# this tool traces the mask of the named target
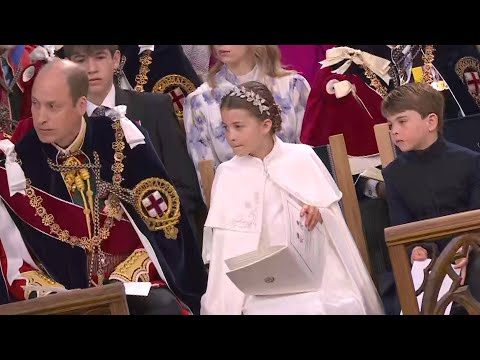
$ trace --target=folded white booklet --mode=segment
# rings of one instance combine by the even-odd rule
[[[319,224],[310,232],[304,224],[305,219],[300,217],[301,208],[294,200],[287,198],[288,217],[287,226],[290,230],[286,236],[285,245],[272,246],[266,249],[248,253],[226,260],[226,264],[230,270],[227,274],[233,283],[243,292],[248,295],[276,295],[315,291],[319,288],[321,265],[319,259],[322,243],[326,242],[323,225]]]

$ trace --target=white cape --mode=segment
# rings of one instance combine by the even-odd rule
[[[212,190],[211,206],[204,230],[203,255],[205,263],[210,263],[209,278],[206,294],[202,298],[201,314],[384,314],[378,294],[346,224],[338,204],[341,194],[330,174],[321,161],[309,146],[283,143],[279,138],[275,138],[274,150],[263,160],[249,156],[237,157],[218,166]],[[318,207],[322,216],[329,243],[323,246],[325,253],[318,259],[325,265],[319,291],[298,294],[273,296],[245,296],[230,280],[226,274],[228,270],[224,260],[258,249],[262,228],[264,198],[267,179],[272,182],[288,195],[302,203]]]

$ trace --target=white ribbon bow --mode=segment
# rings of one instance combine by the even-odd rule
[[[31,61],[33,62],[41,60],[42,61],[47,60],[45,61],[50,61],[55,58],[55,52],[59,50],[64,46],[62,45],[45,45],[43,46],[39,46],[32,51],[32,52],[29,56]]]
[[[14,144],[9,140],[2,140],[0,143],[0,150],[4,152],[6,156],[5,169],[6,167],[8,186],[9,186],[10,196],[12,196],[18,193],[26,195],[25,188],[26,190],[26,180],[25,175],[20,165],[16,162],[17,156]]]
[[[117,116],[119,118],[120,124],[124,133],[125,138],[131,149],[135,148],[136,146],[141,144],[145,144],[145,138],[143,134],[133,122],[126,117],[126,113],[127,107],[124,105],[118,105],[111,109]]]
[[[363,51],[347,47],[337,47],[326,50],[326,59],[319,63],[322,64],[322,68],[336,64],[343,60],[347,60],[343,65],[336,70],[332,71],[332,73],[343,74],[350,66],[352,62],[358,65],[362,65],[374,72],[378,76],[387,84],[389,83],[391,78],[388,72],[390,68],[390,61]]]
[[[368,109],[360,98],[357,94],[355,85],[346,80],[341,81],[335,80],[337,79],[332,79],[327,83],[326,88],[327,93],[331,94],[335,94],[336,98],[339,99],[344,97],[351,93],[358,103],[362,105],[362,106],[371,118],[373,118]]]

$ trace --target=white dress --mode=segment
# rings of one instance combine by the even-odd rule
[[[288,232],[282,213],[286,210],[284,200],[285,196],[296,197],[287,187],[285,182],[277,182],[277,170],[290,163],[282,161],[285,153],[289,153],[290,160],[294,161],[300,150],[300,156],[308,154],[303,145],[285,144],[276,138],[274,149],[263,161],[249,156],[241,158],[237,157],[219,167],[213,190],[211,207],[204,234],[204,262],[210,263],[209,278],[206,292],[201,301],[201,314],[246,314],[382,314],[383,310],[376,291],[343,218],[337,202],[338,189],[327,190],[333,183],[332,179],[317,179],[318,189],[324,189],[323,203],[318,202],[328,236],[314,243],[322,265],[320,290],[313,292],[286,295],[266,296],[246,296],[233,284],[226,274],[228,270],[225,260],[262,247],[272,246],[284,243],[284,238]],[[235,176],[249,179],[248,183],[237,183],[226,189],[232,183]],[[308,159],[304,164],[297,162],[300,167],[310,162]],[[309,184],[297,184],[306,188]]]

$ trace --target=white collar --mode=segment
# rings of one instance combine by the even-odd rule
[[[146,50],[152,50],[150,51],[154,52],[154,45],[138,45],[139,47],[139,53],[138,53],[139,55]]]
[[[112,85],[112,87],[100,106],[104,106],[110,109],[114,108],[115,106],[115,97],[116,93],[114,85]],[[87,100],[87,115],[90,117],[95,109],[99,106]]]

